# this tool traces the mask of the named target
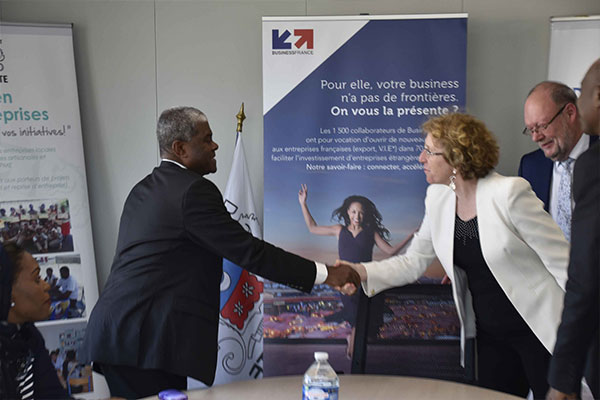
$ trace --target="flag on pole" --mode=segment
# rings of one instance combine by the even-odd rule
[[[223,264],[223,276],[220,288],[221,292],[217,365],[214,385],[243,380],[262,378],[263,360],[263,283],[261,278],[224,259]],[[232,166],[224,196],[225,205],[233,219],[237,220],[245,229],[256,237],[262,238],[262,230],[255,211],[253,197],[241,134],[237,134]],[[188,389],[206,387],[201,382],[188,378]]]

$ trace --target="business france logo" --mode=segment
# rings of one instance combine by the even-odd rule
[[[293,34],[288,30],[272,29],[272,55],[313,55],[314,47],[314,29],[294,29]]]

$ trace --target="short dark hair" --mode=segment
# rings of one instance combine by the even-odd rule
[[[172,143],[176,140],[188,142],[196,135],[196,126],[199,121],[206,118],[205,114],[201,111],[192,107],[174,107],[166,110],[162,112],[157,123],[157,128],[156,132],[161,155],[165,155],[170,153]]]
[[[60,273],[62,274],[63,271],[65,271],[70,274],[70,271],[68,267],[66,266],[62,266],[59,270]]]

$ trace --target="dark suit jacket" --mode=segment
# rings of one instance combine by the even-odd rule
[[[572,218],[572,242],[562,320],[558,330],[556,343],[550,367],[549,382],[551,386],[565,393],[578,392],[587,357],[586,379],[595,398],[600,398],[599,384],[600,340],[599,320],[600,310],[599,280],[600,260],[600,142],[597,142],[579,157],[575,167],[573,188],[575,207]]]
[[[232,219],[224,206],[221,194],[214,184],[200,175],[168,162],[164,162],[133,188],[126,201],[121,219],[116,254],[106,285],[90,317],[84,343],[84,357],[89,360],[107,364],[129,366],[147,369],[158,369],[182,376],[190,376],[210,385],[214,379],[216,365],[218,320],[223,257],[248,270],[269,279],[307,292],[311,290],[316,276],[316,268],[314,263],[255,238]]]
[[[545,210],[549,212],[549,205],[553,168],[553,161],[547,158],[546,157],[541,149],[526,154],[521,158],[518,173],[518,175],[526,179],[529,183],[539,199],[543,201]],[[590,146],[598,140],[598,136],[590,136]]]

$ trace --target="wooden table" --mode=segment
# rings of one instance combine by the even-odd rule
[[[458,400],[462,399],[493,400],[501,400],[520,399],[514,396],[473,386],[448,381],[420,378],[374,375],[341,375],[340,380],[340,389],[339,396],[340,400],[387,400],[391,399],[412,400]],[[239,382],[216,386],[206,389],[194,390],[186,392],[190,400],[300,400],[302,396],[302,376],[286,376]]]

